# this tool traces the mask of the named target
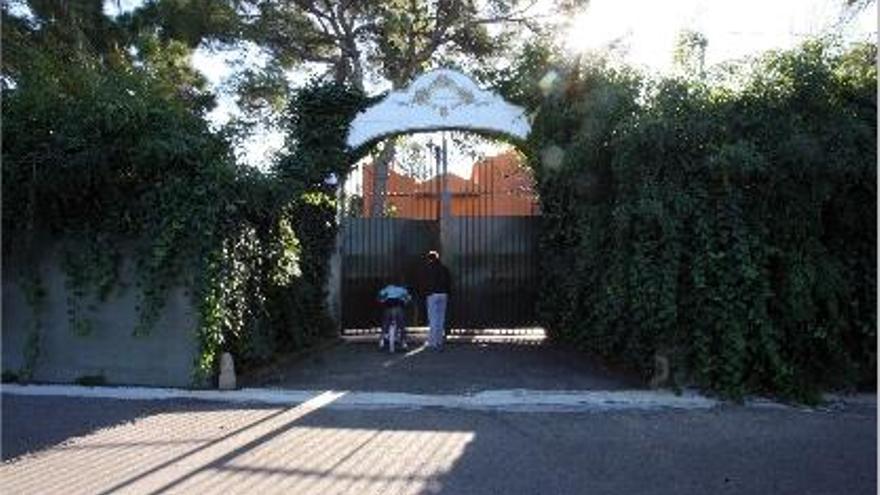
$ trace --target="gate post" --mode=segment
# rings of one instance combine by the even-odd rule
[[[341,332],[342,328],[341,301],[342,265],[342,226],[340,223],[336,238],[333,253],[329,259],[328,276],[326,286],[327,295],[325,303],[327,307],[329,315],[335,323],[337,331]]]
[[[344,185],[339,185],[336,191],[337,208],[336,217],[336,223],[337,227],[333,251],[328,262],[329,263],[327,279],[325,283],[326,295],[325,303],[329,315],[334,322],[337,332],[341,333],[342,329],[342,303],[341,299],[342,291],[342,259],[345,213],[345,202]]]

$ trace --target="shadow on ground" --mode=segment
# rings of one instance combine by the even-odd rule
[[[100,430],[134,423],[138,420],[168,410],[170,402],[161,401],[142,401],[78,398],[57,399],[34,396],[19,396],[3,395],[0,410],[2,425],[0,432],[0,457],[4,461],[64,443],[72,438],[85,436]],[[219,409],[227,406],[201,401],[178,401],[176,407],[189,411],[203,411]]]
[[[634,375],[608,369],[584,354],[541,341],[506,339],[488,342],[472,341],[449,341],[442,353],[423,347],[419,341],[406,352],[391,354],[379,350],[374,335],[342,341],[337,345],[289,360],[284,364],[263,368],[239,378],[241,386],[317,390],[382,391],[427,394],[456,393],[471,393],[488,390],[510,389],[561,390],[612,390],[645,388],[645,384]]]
[[[876,408],[865,408],[827,413],[731,407],[700,411],[672,411],[569,414],[528,414],[437,409],[405,410],[336,410],[323,407],[333,402],[320,396],[310,405],[267,408],[162,402],[134,404],[90,399],[91,406],[68,398],[11,398],[12,410],[32,411],[42,401],[46,416],[37,421],[65,423],[69,410],[89,410],[108,424],[121,419],[107,412],[120,405],[134,408],[127,416],[146,416],[112,429],[100,429],[37,455],[0,466],[0,476],[10,493],[257,493],[457,494],[611,493],[692,494],[716,493],[839,494],[876,493]]]

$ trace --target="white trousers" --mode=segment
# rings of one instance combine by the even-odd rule
[[[429,321],[429,332],[427,344],[437,348],[442,347],[444,340],[444,333],[445,317],[448,295],[444,293],[435,293],[427,296],[426,301],[428,321]]]

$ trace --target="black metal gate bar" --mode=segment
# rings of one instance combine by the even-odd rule
[[[525,211],[510,212],[511,205],[522,208],[517,198],[521,191],[499,190],[500,186],[513,183],[495,175],[507,172],[499,168],[497,159],[488,159],[478,171],[472,172],[472,180],[450,198],[450,216],[444,220],[442,211],[442,165],[435,159],[429,168],[435,171],[430,182],[409,190],[395,190],[401,180],[387,180],[386,210],[398,209],[397,215],[374,216],[363,200],[360,214],[351,208],[343,218],[342,275],[342,328],[364,328],[378,326],[381,313],[374,296],[382,286],[401,276],[409,286],[415,286],[416,274],[426,252],[436,248],[453,273],[453,290],[447,315],[450,328],[511,327],[532,326],[536,320],[534,312],[535,276],[537,216],[521,216]],[[410,312],[410,324],[425,324],[424,299],[419,299]],[[364,193],[373,184],[363,183]]]

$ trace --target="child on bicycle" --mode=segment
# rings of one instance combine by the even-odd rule
[[[407,349],[405,308],[412,299],[407,289],[401,285],[389,284],[380,290],[377,300],[383,305],[382,330],[379,343],[379,348],[381,349],[388,345],[388,330],[393,321],[399,330],[398,337],[399,344],[401,349]]]

